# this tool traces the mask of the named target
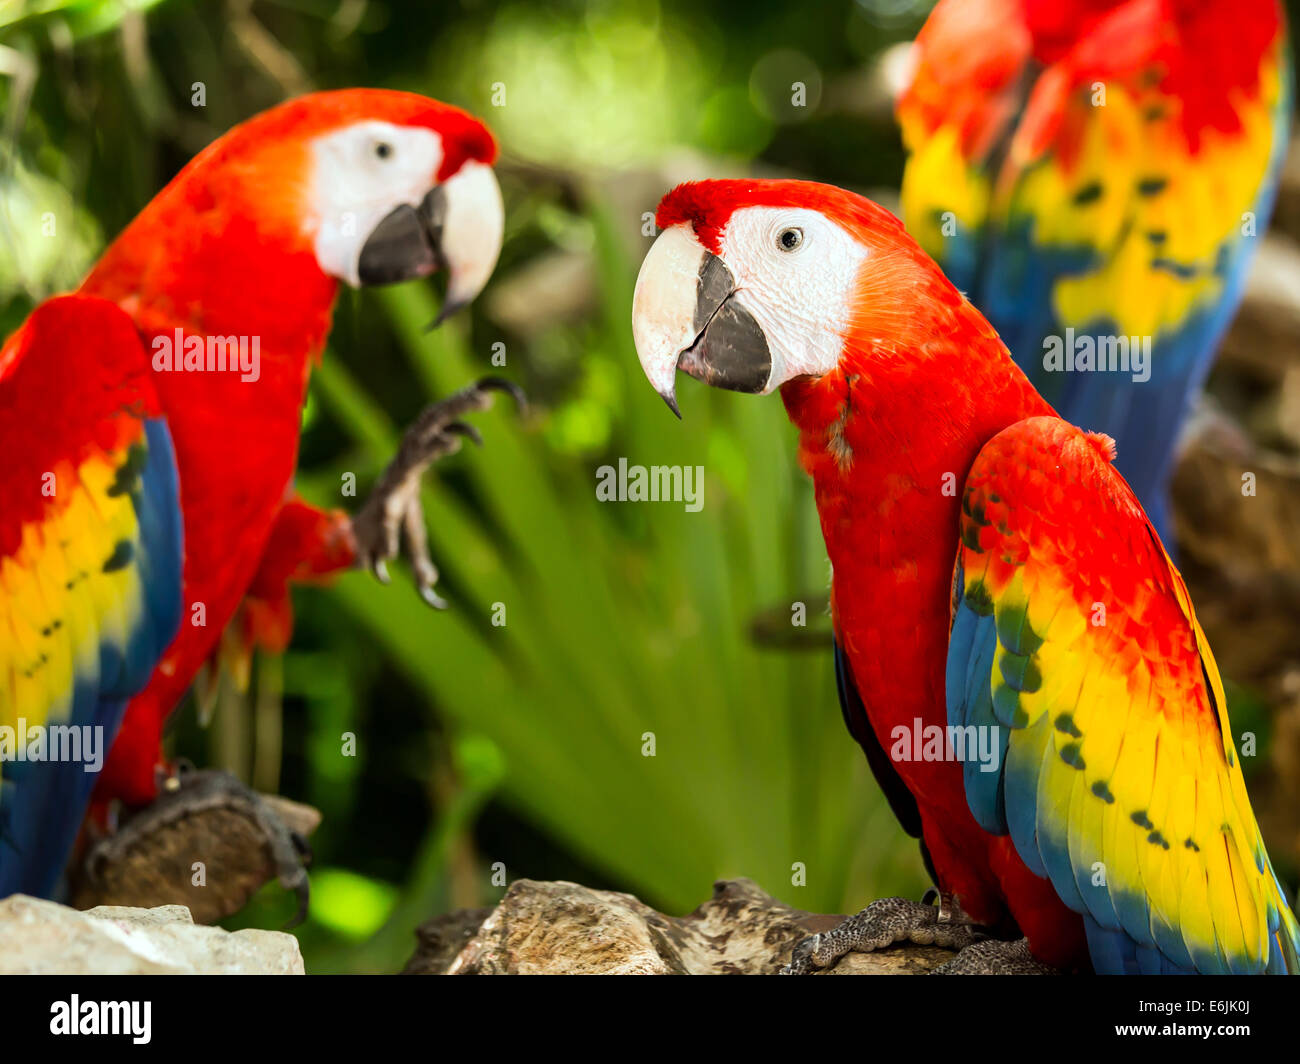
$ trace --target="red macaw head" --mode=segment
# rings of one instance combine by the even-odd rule
[[[354,286],[387,283],[425,276],[442,267],[449,272],[446,314],[473,299],[490,277],[501,247],[504,217],[501,194],[491,167],[496,155],[495,141],[482,123],[454,107],[402,93],[355,90],[343,94],[338,111],[323,122],[320,110],[328,94],[306,98],[314,104],[313,131],[308,140],[311,164],[309,201],[317,260],[326,273]]]
[[[765,395],[796,378],[820,377],[839,367],[847,351],[862,351],[876,338],[902,338],[907,332],[907,311],[894,293],[937,271],[905,232],[897,218],[869,200],[835,187],[802,181],[718,180],[687,183],[670,192],[659,205],[656,222],[663,229],[642,265],[634,294],[633,333],[644,373],[675,413],[675,381],[677,369],[716,387]]]
[[[351,89],[307,94],[270,109],[232,129],[195,157],[118,238],[95,271],[103,282],[150,299],[163,294],[172,303],[217,305],[214,293],[233,291],[238,283],[263,285],[262,298],[284,297],[286,288],[310,284],[314,264],[318,283],[331,279],[354,286],[391,283],[446,270],[449,283],[442,317],[476,297],[495,267],[503,236],[503,202],[492,168],[497,146],[485,125],[462,110],[415,94],[387,90]],[[222,270],[235,271],[231,277],[213,277]]]

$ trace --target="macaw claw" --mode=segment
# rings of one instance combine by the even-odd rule
[[[1011,941],[990,938],[975,942],[959,951],[954,959],[931,970],[929,975],[1059,975],[1059,971],[1036,960],[1030,952],[1027,938]]]
[[[434,590],[440,575],[430,556],[420,488],[422,474],[435,461],[459,450],[465,438],[482,447],[483,439],[475,427],[460,419],[466,414],[490,408],[496,391],[510,394],[521,410],[526,408],[526,397],[519,387],[499,377],[486,377],[445,399],[426,408],[404,434],[396,454],[351,524],[357,548],[357,566],[369,569],[381,583],[390,583],[387,562],[401,555],[410,563],[418,595],[432,608],[445,609],[448,603]]]
[[[98,841],[85,856],[84,871],[91,883],[101,883],[108,867],[125,863],[135,851],[188,855],[180,864],[186,868],[193,853],[201,853],[209,860],[202,841],[195,851],[195,838],[212,843],[211,827],[206,836],[187,826],[215,814],[234,813],[251,823],[270,860],[268,868],[284,888],[296,895],[297,907],[285,930],[300,924],[308,912],[310,889],[307,868],[311,860],[311,848],[303,835],[289,827],[269,801],[231,774],[216,770],[194,770],[183,763],[163,781],[156,799],[118,826],[113,833]],[[157,878],[166,887],[168,896],[179,891],[177,898],[193,905],[193,900],[184,896],[185,885],[169,884],[161,873]],[[246,869],[235,872],[227,867],[225,878],[232,881],[247,877]],[[151,890],[159,885],[150,879]]]
[[[962,910],[953,897],[935,892],[926,897],[938,896],[939,906],[928,901],[916,902],[897,897],[877,900],[830,931],[804,938],[793,947],[791,963],[780,970],[782,975],[802,975],[834,965],[840,958],[851,952],[871,952],[901,942],[931,945],[960,951],[986,938],[985,934]]]

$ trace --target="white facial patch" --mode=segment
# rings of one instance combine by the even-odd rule
[[[786,381],[802,375],[821,376],[836,367],[842,354],[843,335],[850,321],[857,274],[869,250],[838,225],[816,211],[801,208],[751,207],[734,211],[721,241],[721,258],[735,277],[736,293],[732,298],[753,316],[765,335],[772,360],[772,372],[763,394],[769,394]]]
[[[362,121],[317,138],[311,145],[314,158],[312,197],[316,227],[315,254],[323,271],[353,286],[360,285],[357,270],[361,248],[378,223],[399,205],[417,206],[433,185],[444,155],[441,138],[430,129],[399,126],[380,121]]]

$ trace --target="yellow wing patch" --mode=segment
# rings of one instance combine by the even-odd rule
[[[31,726],[68,719],[76,681],[93,686],[99,684],[100,644],[105,643],[124,653],[128,635],[140,619],[142,595],[138,570],[129,561],[138,541],[138,522],[129,493],[112,491],[119,470],[131,460],[128,447],[108,454],[96,454],[74,469],[69,463],[53,471],[53,495],[44,522],[26,524],[18,553],[0,560],[0,724],[16,728],[20,720]]]

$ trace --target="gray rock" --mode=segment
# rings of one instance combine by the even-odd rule
[[[808,934],[831,929],[843,918],[805,913],[773,899],[748,879],[716,882],[713,897],[687,916],[676,918],[660,914],[631,895],[590,889],[573,883],[520,880],[512,883],[499,905],[484,918],[481,911],[437,917],[419,931],[421,946],[406,968],[407,973],[434,974],[775,974],[789,959],[793,945]],[[821,974],[921,974],[953,958],[953,953],[936,947],[904,945],[869,954],[849,955]]]
[[[303,962],[296,938],[281,932],[258,930],[229,931],[194,924],[189,909],[180,905],[139,908],[107,905],[83,911],[23,895],[14,895],[0,901],[0,975],[33,974],[304,974]]]

